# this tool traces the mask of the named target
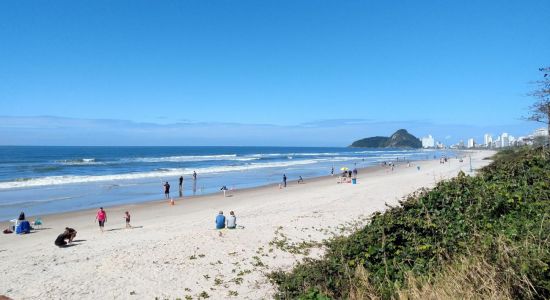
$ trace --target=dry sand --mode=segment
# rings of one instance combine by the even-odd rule
[[[275,185],[232,192],[225,198],[220,194],[178,200],[173,207],[164,201],[107,208],[108,219],[104,233],[100,233],[95,218],[96,209],[43,217],[44,228],[27,235],[0,235],[0,294],[16,299],[152,299],[156,298],[185,299],[186,294],[196,299],[203,291],[213,299],[272,299],[275,290],[264,275],[280,268],[287,270],[304,257],[289,246],[305,241],[321,241],[334,235],[344,233],[351,227],[363,224],[371,213],[385,209],[386,205],[394,205],[405,196],[422,187],[433,187],[436,182],[455,176],[461,170],[467,173],[470,169],[469,158],[461,162],[452,158],[447,164],[441,165],[438,160],[417,162],[411,167],[399,164],[393,172],[381,167],[375,167],[360,171],[356,184],[337,184],[337,177],[323,177],[300,184],[292,183],[284,190]],[[219,209],[227,215],[231,209],[237,213],[237,223],[244,229],[218,231],[214,229],[214,219]],[[74,228],[79,232],[72,247],[58,248],[52,243],[66,226]],[[489,163],[485,158],[494,154],[489,151],[471,152],[473,168],[477,169]],[[124,210],[131,211],[133,229],[124,229]],[[308,255],[317,258],[322,251],[314,248]]]

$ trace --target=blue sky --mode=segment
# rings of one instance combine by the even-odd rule
[[[506,131],[514,135],[526,134],[543,125],[521,121],[532,101],[526,94],[533,88],[531,81],[541,78],[537,68],[550,64],[550,4],[546,1],[167,1],[1,1],[0,9],[0,144],[51,145],[287,145],[346,146],[355,139],[373,135],[388,135],[403,127],[418,136],[433,134],[439,140],[453,142],[470,137],[480,140],[485,131],[495,134]]]

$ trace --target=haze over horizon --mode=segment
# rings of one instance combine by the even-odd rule
[[[431,134],[439,141],[450,144],[472,137],[480,142],[484,133],[525,135],[544,125],[520,120],[534,100],[526,95],[535,87],[530,82],[540,79],[538,68],[548,65],[550,6],[547,0],[521,2],[499,1],[444,3],[437,1],[386,3],[359,1],[334,2],[252,1],[187,2],[169,1],[97,1],[85,4],[71,1],[0,3],[0,56],[0,145],[192,145],[347,146],[356,139],[379,135],[388,136],[402,127],[418,137]]]

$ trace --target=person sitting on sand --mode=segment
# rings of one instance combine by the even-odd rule
[[[232,211],[230,211],[230,216],[227,217],[226,224],[228,229],[235,229],[237,225],[236,224],[236,217],[234,212]]]
[[[25,220],[25,216],[24,212],[21,212],[17,220],[19,221],[23,221]]]
[[[125,217],[126,227],[127,228],[132,228],[131,224],[130,226],[130,221],[131,217],[128,211],[126,211],[125,214],[124,219]]]
[[[65,246],[69,243],[71,243],[75,237],[77,233],[77,231],[72,228],[66,227],[64,232],[58,236],[54,243],[56,246],[61,247]],[[66,241],[64,240],[68,240],[68,243]]]
[[[223,211],[219,211],[219,213],[215,219],[216,229],[221,229],[225,228],[225,221],[226,219],[224,215],[223,216]]]

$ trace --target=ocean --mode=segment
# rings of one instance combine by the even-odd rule
[[[0,221],[16,218],[22,210],[28,215],[40,215],[98,207],[157,200],[164,197],[162,184],[167,180],[171,186],[171,196],[178,197],[178,177],[184,176],[183,197],[219,192],[221,186],[226,186],[230,189],[239,189],[281,182],[284,173],[291,182],[301,176],[305,179],[330,174],[332,167],[337,174],[342,167],[361,168],[378,164],[384,161],[407,160],[414,161],[455,154],[444,150],[371,149],[319,147],[84,147],[0,146]],[[197,180],[192,179],[194,170],[197,174]]]

